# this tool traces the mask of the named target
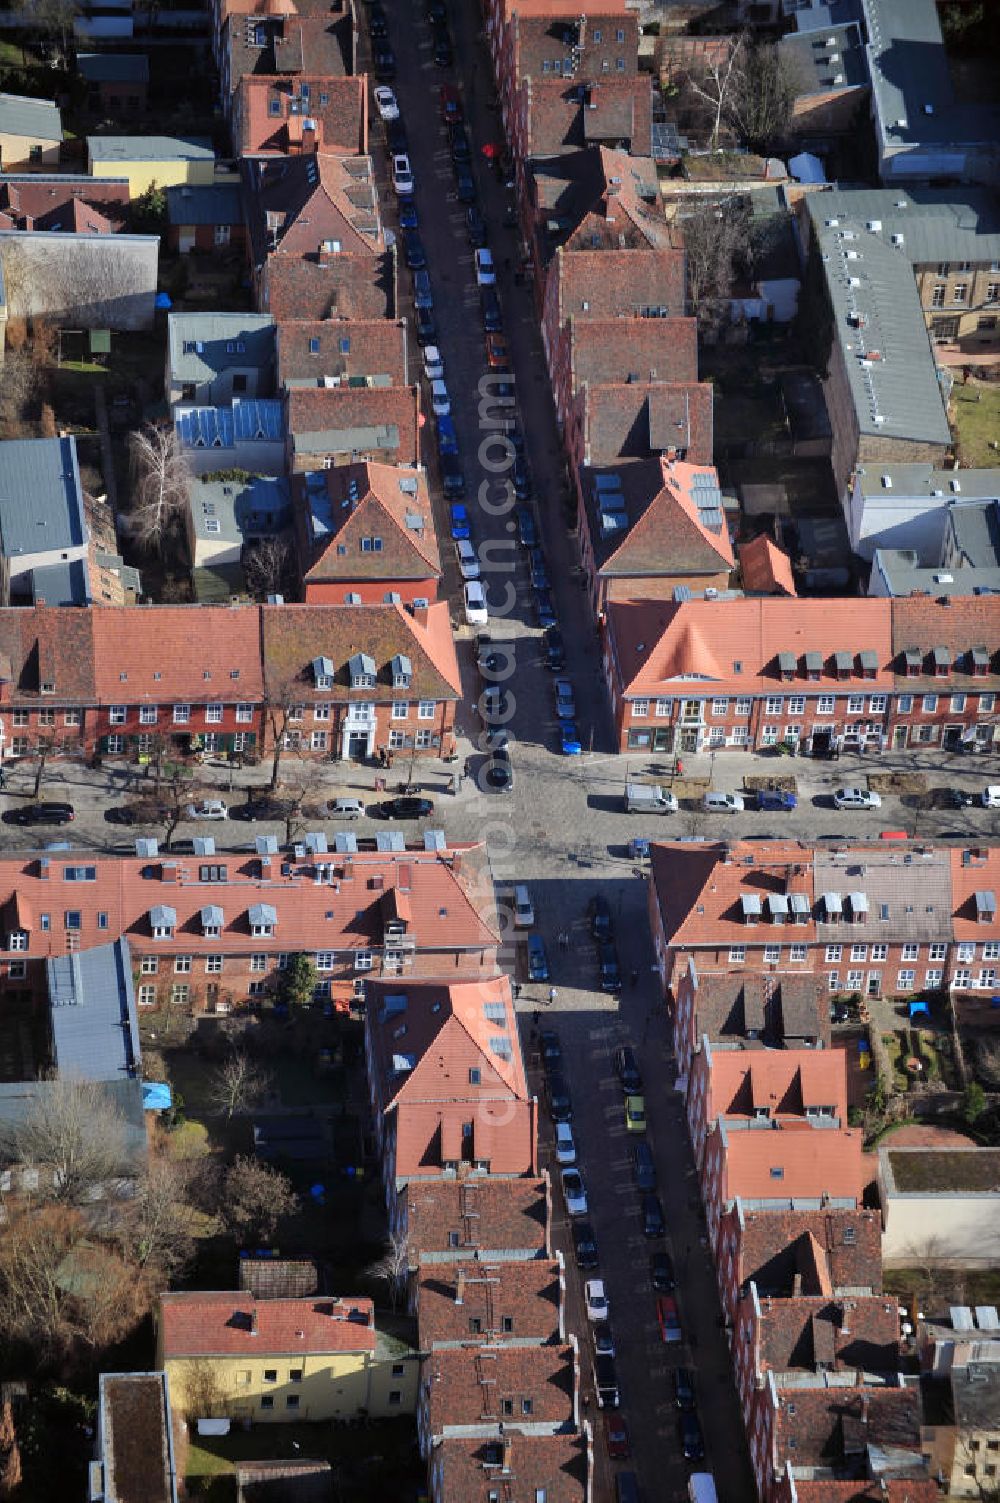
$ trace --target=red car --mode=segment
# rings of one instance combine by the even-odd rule
[[[662,1295],[656,1299],[656,1313],[661,1339],[666,1343],[673,1343],[680,1342],[683,1338],[676,1300],[672,1295]]]
[[[439,91],[439,105],[441,117],[446,124],[461,123],[465,117],[461,98],[455,86],[448,84],[443,84]]]
[[[500,333],[490,332],[485,335],[487,362],[490,369],[507,369],[509,365],[509,358],[506,338]]]
[[[606,1446],[609,1457],[613,1459],[627,1459],[630,1454],[630,1446],[628,1430],[624,1418],[616,1411],[605,1411]]]

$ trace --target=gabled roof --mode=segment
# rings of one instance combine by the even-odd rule
[[[569,323],[569,355],[573,390],[586,383],[598,384],[621,382],[695,382],[698,378],[697,322],[687,317],[649,318],[622,316],[607,318],[573,315]]]
[[[29,138],[35,142],[61,143],[63,133],[60,112],[56,104],[47,100],[5,93],[0,93],[0,135]]]
[[[566,1345],[519,1347],[500,1342],[488,1345],[435,1350],[427,1365],[427,1424],[431,1438],[479,1433],[493,1439],[499,1420],[503,1417],[504,1431],[518,1432],[522,1426],[535,1433],[572,1428],[576,1417],[575,1399],[577,1348]]]
[[[263,161],[256,171],[244,176],[250,192],[250,231],[257,259],[278,250],[287,255],[317,255],[327,248],[331,257],[341,254],[378,254],[386,248],[370,156],[345,156],[323,152]]]
[[[93,624],[103,612],[40,607],[0,609],[0,683],[11,686],[6,691],[9,700],[16,703],[37,701],[42,695],[44,685],[46,700],[63,705],[93,705],[95,701],[94,650]]]
[[[618,667],[626,694],[668,692],[671,685],[715,695],[748,695],[763,691],[771,693],[879,692],[893,687],[890,612],[899,603],[871,598],[848,600],[763,597],[742,599],[610,603],[606,627],[613,636]],[[852,670],[843,679],[837,676],[834,653],[848,653]],[[863,676],[861,653],[874,653],[877,661],[874,677]],[[820,656],[818,678],[809,678],[804,660],[807,653]],[[779,669],[778,654],[789,654],[793,662],[792,677],[786,680]]]
[[[441,565],[425,472],[421,469],[369,463],[336,467],[295,478],[297,503],[309,552],[303,563],[305,581],[315,583],[362,577],[391,579],[440,577]]]
[[[659,464],[662,483],[616,549],[611,550],[599,570],[601,577],[684,575],[731,571],[735,565],[716,472],[712,466],[697,466],[660,457]],[[596,510],[595,525],[600,528],[599,508],[594,500],[591,510]]]
[[[1000,670],[1000,611],[995,595],[979,596],[925,596],[896,598],[891,602],[892,624],[892,642],[897,688],[912,687],[949,692],[959,689],[994,689]],[[920,672],[914,679],[906,674],[905,654],[915,649]],[[935,649],[945,649],[941,662],[948,667],[947,676],[939,677],[935,672]],[[982,673],[972,674],[972,654],[977,648],[984,652]]]
[[[876,1480],[836,1480],[825,1478],[821,1480],[798,1475],[798,1468],[788,1467],[788,1477],[794,1479],[794,1503],[940,1503],[940,1489],[934,1478],[913,1476],[901,1478],[886,1478],[881,1476]]]
[[[700,970],[695,962],[692,971],[685,973],[687,981],[695,981],[695,1004],[691,1028],[691,1042],[696,1045],[704,1034],[712,1041],[732,1042],[740,1040],[755,1048],[760,1041],[771,1047],[794,1047],[811,1038],[829,1046],[829,995],[825,976],[786,973],[772,974],[730,968],[720,971]],[[796,876],[784,884],[808,904],[812,901],[805,891],[808,881]],[[658,895],[661,890],[663,862],[657,858],[655,883]],[[674,912],[668,908],[667,915],[672,923]],[[662,888],[669,905],[669,891]]]
[[[337,327],[354,319],[393,319],[396,315],[396,296],[393,252],[372,255],[366,251],[355,255],[342,253],[322,260],[317,256],[307,259],[297,255],[269,254],[262,243],[256,250],[258,261],[266,260],[264,292],[269,310],[279,323],[289,319],[325,319]]]
[[[517,1477],[520,1494],[527,1498],[544,1496],[545,1503],[587,1503],[591,1496],[590,1461],[591,1440],[585,1435],[573,1433],[548,1436],[505,1435],[496,1439],[447,1438],[434,1452],[439,1503],[490,1503],[508,1473]]]
[[[19,572],[18,560],[21,556],[52,553],[81,548],[87,539],[82,489],[75,438],[9,439],[0,445],[0,551],[9,560],[12,573]]]
[[[348,383],[353,379],[373,378],[397,386],[406,385],[408,372],[406,321],[382,317],[350,320],[301,318],[281,320],[277,330],[278,384],[323,385],[324,379],[336,377]]]
[[[92,949],[48,959],[46,967],[53,1062],[61,1078],[95,1081],[117,1080],[138,1076],[140,1064],[139,1030],[128,943],[122,939]]]
[[[238,81],[236,107],[241,132],[235,146],[241,155],[288,155],[293,149],[357,155],[366,150],[367,75],[340,78],[324,74],[297,75],[293,78],[261,75],[245,75]]]
[[[747,1210],[739,1203],[730,1226],[736,1238],[736,1286],[755,1281],[760,1295],[790,1295],[796,1287],[796,1279],[801,1279],[801,1292],[810,1296],[852,1289],[882,1292],[881,1216],[879,1211],[829,1208],[819,1211],[795,1210]]]
[[[182,185],[165,188],[168,223],[173,226],[187,225],[210,226],[226,224],[232,226],[243,225],[243,210],[239,186],[233,182],[207,185]]]
[[[481,1338],[515,1342],[536,1348],[559,1338],[563,1272],[560,1262],[547,1259],[484,1265],[468,1264],[421,1266],[416,1280],[416,1310],[421,1350],[429,1351],[439,1347],[461,1347]]]
[[[409,697],[438,700],[460,697],[461,684],[447,604],[442,601],[417,614],[396,604],[347,606],[289,605],[262,608],[263,647],[268,682],[274,687],[293,681],[308,703],[315,689],[311,665],[320,656],[332,659],[337,673],[332,687],[321,690],[322,700],[371,699],[379,688],[351,691],[345,676],[346,665],[355,652],[364,651],[374,658],[381,691],[386,699],[400,696],[392,687],[391,660],[400,652],[410,658],[413,671]]]
[[[818,1374],[814,1386],[804,1386],[801,1380],[776,1389],[777,1407],[774,1424],[774,1459],[784,1461],[794,1454],[796,1466],[852,1467],[863,1477],[868,1447],[915,1452],[914,1461],[919,1461],[920,1445],[921,1396],[918,1386],[904,1388],[871,1386],[848,1388],[832,1386]]]
[[[796,596],[796,590],[790,558],[764,533],[738,547],[738,554],[743,586],[747,594],[779,595]]]
[[[566,250],[559,248],[548,276],[556,278],[558,322],[561,328],[574,314],[601,318],[644,315],[651,308],[660,316],[683,316],[686,310],[685,257],[682,249],[617,251]]]
[[[590,143],[627,141],[641,155],[648,155],[651,138],[651,93],[647,76],[621,78],[606,76],[597,83],[583,89],[575,79],[553,78],[537,75],[523,79],[520,86],[521,105],[526,121],[526,158],[556,158],[569,149],[578,151]]]
[[[362,1297],[314,1299],[280,1299],[257,1301],[251,1295],[239,1292],[193,1292],[161,1294],[159,1320],[165,1362],[193,1357],[329,1355],[344,1353],[374,1354],[376,1341],[372,1300]]]
[[[724,1143],[725,1173],[723,1200],[728,1203],[738,1196],[747,1202],[762,1201],[790,1202],[797,1199],[819,1201],[825,1196],[861,1204],[865,1184],[874,1171],[866,1166],[863,1154],[863,1134],[858,1130],[803,1127],[797,1130],[728,1131],[722,1123],[715,1129]]]
[[[712,464],[713,442],[713,387],[706,383],[655,382],[648,384],[622,382],[585,386],[576,400],[581,412],[581,429],[578,444],[583,462],[594,465],[613,463],[616,459],[642,457],[654,451],[668,456],[675,450],[692,463],[704,466]]]
[[[809,1297],[773,1298],[765,1296],[760,1299],[760,1319],[757,1325],[757,1376],[769,1369],[784,1374],[796,1371],[876,1374],[895,1374],[899,1369],[900,1322],[897,1297],[851,1295],[832,1298],[825,1295]]]
[[[96,704],[155,704],[259,701],[263,693],[259,612],[257,607],[184,606],[106,607],[95,613],[93,632]]]
[[[419,396],[418,387],[357,387],[341,385],[333,388],[309,388],[293,387],[286,392],[287,424],[296,458],[305,461],[310,457],[329,454],[374,455],[393,463],[413,465],[419,461],[418,423]]]
[[[411,1256],[417,1264],[487,1257],[489,1261],[543,1257],[547,1249],[548,1181],[543,1178],[510,1179],[478,1176],[465,1179],[412,1179],[403,1189],[405,1223],[411,1245]]]
[[[847,1088],[845,1055],[839,1050],[760,1049],[751,1051],[714,1049],[709,1045],[710,1067],[708,1110],[711,1120],[721,1114],[729,1118],[753,1118],[765,1112],[772,1122],[778,1118],[802,1116],[815,1107],[832,1108],[835,1116],[847,1125]]]

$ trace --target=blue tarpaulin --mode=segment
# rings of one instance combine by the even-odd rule
[[[170,1109],[172,1105],[172,1094],[170,1086],[166,1083],[144,1082],[142,1087],[143,1109],[149,1111],[165,1111]]]
[[[928,1003],[925,1000],[917,999],[909,1001],[908,1005],[909,1013],[909,1017],[911,1021],[917,1016],[921,1015],[930,1018],[930,1011]]]

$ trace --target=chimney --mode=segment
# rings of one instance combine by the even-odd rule
[[[456,1277],[454,1301],[456,1305],[460,1305],[464,1304],[465,1273],[463,1269],[459,1268]]]
[[[341,880],[345,882],[353,881],[354,877],[353,862],[347,858],[343,864],[341,876]]]
[[[255,1304],[250,1311],[250,1334],[255,1337],[258,1335],[258,1317]]]
[[[848,1307],[846,1303],[842,1306],[841,1312],[840,1327],[840,1333],[843,1337],[850,1335],[850,1331]]]
[[[868,1395],[863,1395],[861,1403],[861,1423],[866,1427],[869,1422],[869,1416],[870,1400]]]
[[[510,1473],[512,1466],[512,1437],[504,1433],[502,1445],[503,1449],[503,1458],[502,1469],[504,1473]]]

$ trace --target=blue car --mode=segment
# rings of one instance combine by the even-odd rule
[[[418,228],[419,222],[418,211],[415,199],[411,197],[399,200],[399,222],[401,230],[414,230]]]
[[[471,535],[470,523],[467,508],[463,503],[452,502],[450,506],[451,526],[451,537],[456,541],[469,539]]]
[[[546,591],[537,591],[535,595],[535,607],[538,624],[543,628],[548,628],[555,625],[557,620],[550,594]]]
[[[426,268],[427,264],[426,254],[417,228],[402,228],[402,238],[406,263],[408,268],[413,271]]]
[[[459,451],[457,431],[453,419],[449,416],[443,416],[437,419],[437,440],[440,453],[457,455]]]
[[[560,725],[561,750],[564,755],[574,756],[581,754],[582,748],[577,729],[574,723],[570,721],[562,721]]]
[[[537,934],[529,934],[527,942],[528,974],[531,981],[548,981],[550,973],[544,942],[541,936]]]
[[[538,535],[534,516],[529,506],[517,506],[516,511],[516,518],[519,538],[522,545],[527,548],[532,548],[538,545]]]
[[[535,547],[530,550],[529,562],[532,586],[536,589],[549,589],[550,583],[544,553],[540,547]]]

